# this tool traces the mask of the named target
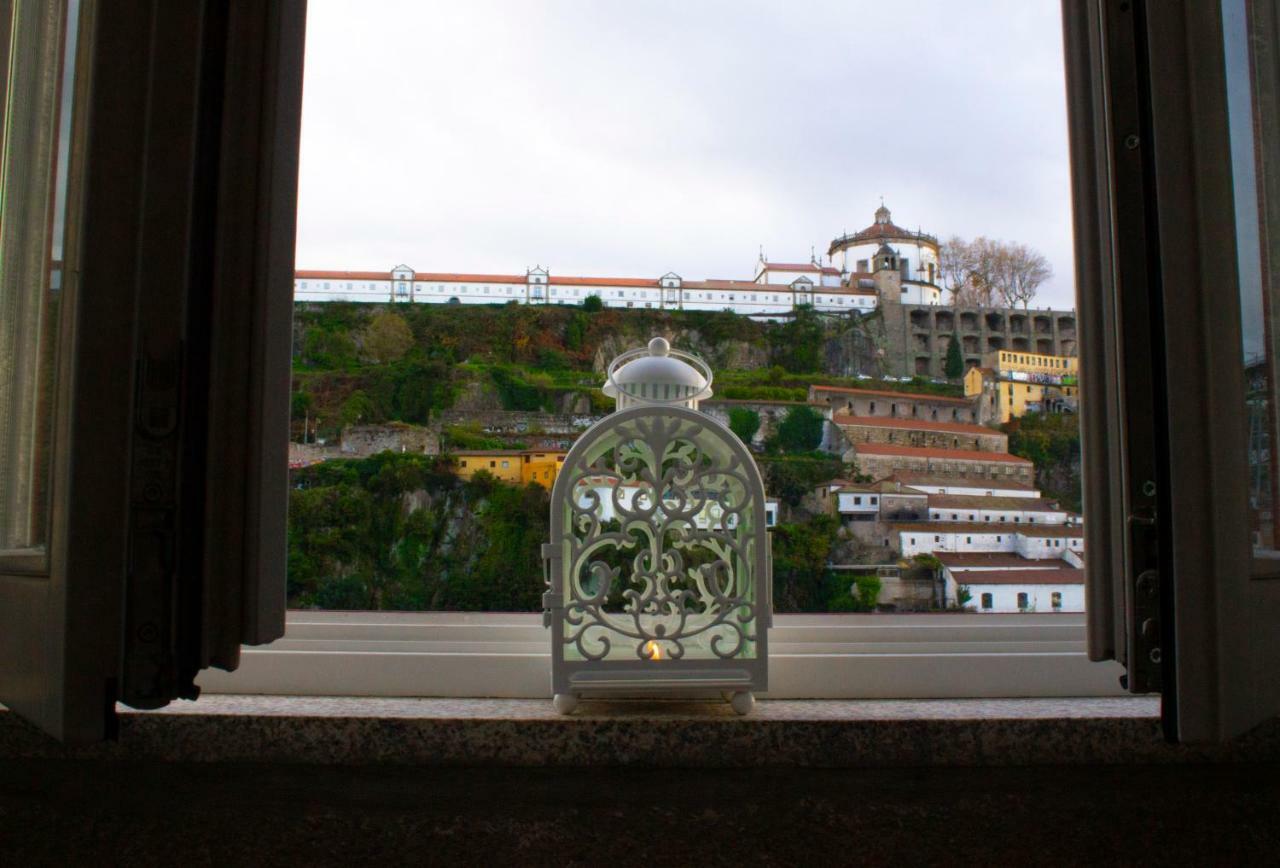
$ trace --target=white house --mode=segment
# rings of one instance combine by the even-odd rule
[[[1032,560],[1016,554],[939,553],[937,557],[941,563],[948,605],[959,605],[962,588],[968,598],[962,605],[979,612],[1004,613],[1036,611],[1043,612],[1084,612],[1084,574],[1078,562],[1073,564],[1068,560]]]
[[[1055,502],[1039,498],[1005,497],[969,495],[930,494],[928,500],[930,521],[959,521],[1000,524],[1027,524],[1066,525],[1073,514],[1060,508]]]
[[[1040,498],[1040,491],[1031,485],[1011,480],[995,480],[976,478],[932,476],[904,471],[898,471],[888,478],[929,494],[969,496]]]
[[[1080,525],[1037,526],[946,521],[941,522],[905,523],[892,527],[899,540],[899,549],[904,557],[940,552],[1015,553],[1029,559],[1060,559],[1067,550],[1083,552],[1083,529]]]

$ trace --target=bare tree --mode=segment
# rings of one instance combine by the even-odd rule
[[[1037,293],[1039,286],[1052,275],[1052,269],[1041,254],[1024,244],[1004,242],[980,236],[970,241],[952,235],[941,247],[939,254],[939,268],[945,288],[952,293],[952,305],[990,307],[999,304],[1011,307],[1020,303],[1026,308]]]
[[[1036,296],[1039,286],[1052,276],[1052,268],[1043,255],[1024,244],[1014,243],[1005,246],[1001,256],[999,292],[1002,301],[1009,307],[1014,307],[1020,302],[1026,310],[1031,300]]]
[[[952,296],[952,304],[958,305],[967,303],[964,299],[965,292],[968,287],[972,261],[970,243],[957,236],[953,235],[942,244],[939,251],[939,272],[943,286]]]

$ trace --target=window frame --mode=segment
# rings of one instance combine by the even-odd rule
[[[952,614],[777,614],[770,632],[770,689],[765,699],[820,699],[1082,697],[1126,695],[1119,685],[1120,665],[1088,660],[1084,613],[982,613]],[[272,644],[244,649],[236,672],[205,670],[197,682],[207,693],[280,695],[488,697],[544,699],[551,697],[550,638],[538,613],[288,611],[285,636]]]

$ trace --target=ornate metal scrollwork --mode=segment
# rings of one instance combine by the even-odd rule
[[[653,408],[629,412],[601,423],[604,429],[579,459],[566,464],[556,488],[565,492],[562,532],[552,545],[559,548],[563,566],[556,590],[564,596],[559,638],[571,656],[595,660],[637,657],[642,660],[694,656],[710,659],[754,658],[760,608],[754,570],[762,540],[758,523],[758,471],[742,450],[730,447],[730,432],[718,430],[717,423]]]

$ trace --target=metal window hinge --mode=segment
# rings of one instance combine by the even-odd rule
[[[1128,589],[1127,660],[1127,674],[1121,683],[1132,693],[1159,693],[1163,685],[1163,654],[1160,616],[1161,580],[1157,558],[1157,520],[1154,512],[1143,510],[1128,517],[1133,567],[1130,573],[1130,585]]]

